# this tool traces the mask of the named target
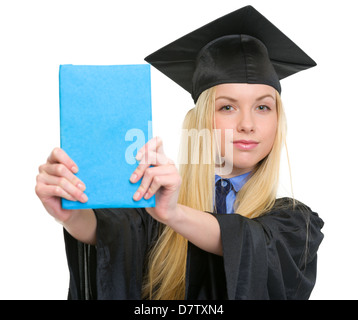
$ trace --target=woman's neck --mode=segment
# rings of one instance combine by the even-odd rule
[[[243,169],[239,168],[233,168],[233,169],[230,174],[220,174],[220,167],[216,167],[218,168],[215,168],[215,174],[221,177],[222,178],[226,179],[230,179],[230,178],[245,174],[252,171],[254,169],[252,168],[247,168]]]

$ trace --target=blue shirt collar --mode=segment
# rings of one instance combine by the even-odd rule
[[[251,172],[249,172],[247,173],[233,177],[229,179],[232,184],[235,191],[236,192],[237,192],[241,189],[248,179],[247,179],[248,177]],[[215,184],[220,178],[221,180],[221,177],[217,175],[215,175]]]

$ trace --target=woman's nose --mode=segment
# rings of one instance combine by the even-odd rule
[[[238,132],[249,133],[254,132],[255,128],[254,120],[252,115],[251,112],[241,112],[241,115],[240,113],[238,121],[237,126],[237,130]]]

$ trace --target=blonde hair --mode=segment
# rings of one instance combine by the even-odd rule
[[[148,256],[148,271],[144,278],[142,296],[146,299],[184,299],[185,293],[185,282],[187,247],[187,240],[167,226],[163,226],[158,240]],[[235,203],[236,213],[249,218],[254,218],[264,214],[272,208],[275,202],[278,185],[279,171],[282,146],[285,142],[286,130],[286,120],[280,96],[277,91],[276,98],[278,123],[276,135],[272,150],[256,167],[243,187],[238,193]],[[179,195],[178,203],[203,211],[213,211],[213,202],[215,171],[215,151],[212,140],[213,134],[201,136],[190,135],[190,143],[182,143],[181,154],[190,159],[201,157],[201,161],[193,163],[185,161],[181,156],[179,171],[182,178],[182,183]],[[195,107],[188,112],[183,123],[183,130],[197,129],[195,132],[213,132],[213,123],[215,108],[215,86],[203,92],[200,96]],[[211,161],[202,161],[205,159],[211,159]]]

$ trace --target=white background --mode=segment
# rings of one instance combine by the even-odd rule
[[[35,195],[34,189],[38,166],[44,162],[52,149],[59,144],[58,69],[60,64],[131,64],[144,63],[144,57],[166,44],[212,20],[248,4],[252,5],[284,32],[318,63],[318,67],[298,74],[282,81],[282,95],[288,119],[288,144],[292,170],[295,196],[320,214],[326,223],[324,228],[325,238],[319,251],[317,282],[311,299],[358,299],[358,273],[357,236],[358,213],[357,204],[357,120],[358,116],[357,89],[357,31],[356,4],[353,0],[331,1],[287,1],[283,0],[229,1],[196,0],[192,1],[88,1],[65,0],[57,1],[0,1],[0,160],[1,178],[0,241],[0,299],[67,299],[68,273],[61,227],[48,215]],[[165,151],[172,159],[176,159],[181,125],[184,115],[194,105],[188,93],[152,68],[153,126],[154,134],[163,137]],[[284,157],[280,193],[287,194],[290,189],[287,166]]]

